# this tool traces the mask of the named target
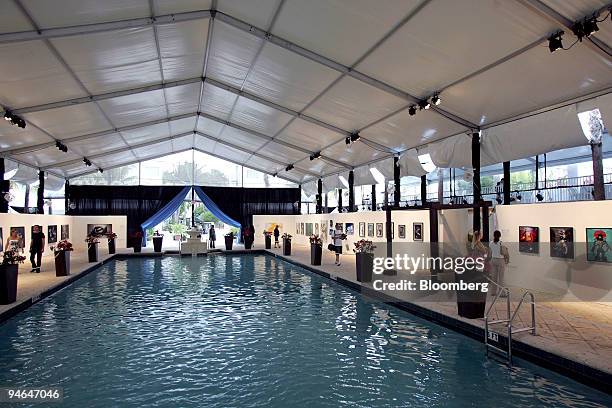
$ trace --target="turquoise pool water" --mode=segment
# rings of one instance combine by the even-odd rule
[[[425,407],[539,407],[544,406],[597,407],[612,406],[610,396],[533,365],[521,361],[512,369],[484,357],[483,344],[384,304],[367,299],[332,282],[291,265],[263,256],[219,256],[204,258],[143,258],[112,262],[39,303],[0,326],[0,386],[63,386],[65,407],[292,407],[296,406]]]

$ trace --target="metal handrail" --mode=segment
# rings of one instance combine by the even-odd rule
[[[527,331],[531,331],[531,335],[536,335],[535,310],[535,298],[532,292],[526,291],[521,298],[521,299],[514,312],[508,322],[507,328],[508,332],[508,358],[509,364],[512,364],[512,334]],[[531,299],[531,318],[532,322],[530,327],[523,328],[518,330],[512,331],[512,324],[518,313],[527,295],[529,295]]]
[[[510,314],[510,292],[508,287],[502,287],[496,294],[493,300],[487,309],[484,316],[485,324],[485,334],[484,332],[486,353],[488,356],[489,346],[489,325],[504,323],[510,322],[511,317]],[[489,316],[495,304],[503,292],[507,293],[506,294],[506,303],[507,319],[500,319],[492,321],[489,320]]]

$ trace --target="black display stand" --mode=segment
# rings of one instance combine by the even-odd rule
[[[271,236],[269,235],[265,235],[265,249],[271,249]]]
[[[163,236],[153,236],[152,241],[153,239],[154,252],[158,253],[162,251]]]
[[[54,253],[55,258],[55,262],[56,276],[66,276],[70,275],[70,251],[58,251]]]
[[[311,244],[311,265],[321,265],[322,257],[322,245],[315,244]]]
[[[95,244],[88,244],[88,258],[89,262],[98,262],[98,243],[93,243]]]
[[[225,246],[226,250],[232,250],[233,246],[233,236],[224,236],[225,242]]]
[[[359,282],[371,282],[373,273],[373,265],[374,253],[358,252],[356,255],[356,277]]]
[[[108,250],[109,254],[115,254],[116,252],[116,250],[115,239],[109,239],[108,242]]]
[[[5,304],[3,305],[14,303],[16,300],[17,287],[18,271],[18,264],[9,264],[7,265],[0,265],[0,304]]]
[[[487,293],[476,290],[458,290],[456,294],[457,296],[457,311],[459,316],[471,319],[484,318]],[[482,283],[487,282],[483,272],[475,270],[467,270],[462,274],[455,274],[455,281],[458,282],[461,280],[468,283]]]
[[[284,238],[283,241],[283,255],[290,256],[291,254],[291,239],[288,239]]]

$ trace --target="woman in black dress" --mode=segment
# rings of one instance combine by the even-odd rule
[[[32,234],[30,246],[30,260],[32,264],[32,268],[30,272],[40,273],[42,255],[44,251],[45,243],[45,236],[43,232],[42,234],[41,226],[35,224],[32,229]]]

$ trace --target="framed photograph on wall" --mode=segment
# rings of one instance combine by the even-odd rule
[[[405,239],[406,237],[406,225],[399,224],[398,227],[398,238],[401,239]]]
[[[360,222],[359,225],[359,237],[365,237],[366,235],[366,231],[365,222]]]
[[[319,223],[317,222],[318,223],[314,223],[314,234],[318,236],[319,234]]]
[[[568,259],[574,259],[574,235],[572,227],[550,227],[550,256],[552,257]]]
[[[87,236],[93,236],[98,237],[105,236],[111,233],[112,233],[112,224],[87,224]]]
[[[527,226],[519,226],[519,252],[528,253],[539,254],[539,227]]]
[[[414,222],[413,225],[413,241],[417,242],[422,241],[423,241],[423,223],[421,222]]]
[[[297,235],[299,235],[299,223],[296,222],[296,226],[295,233]]]
[[[65,240],[70,239],[70,236],[69,225],[67,224],[63,225],[61,225],[61,236],[60,234],[61,240]]]
[[[368,237],[374,237],[375,228],[374,227],[374,223],[368,223],[367,228],[368,226]]]
[[[57,241],[58,236],[57,235],[57,225],[49,225],[48,228],[47,240],[49,244],[54,243],[58,242]]]
[[[303,223],[304,222],[300,223],[300,234],[303,235],[305,234],[305,227],[304,229],[305,224]]]
[[[346,228],[346,235],[354,235],[354,223],[347,223],[345,224]]]
[[[2,227],[0,227],[0,252],[2,252],[4,251],[4,247],[3,232]]]
[[[13,230],[16,232],[18,239],[18,248],[22,250],[22,252],[25,247],[25,227],[12,227],[10,228],[11,234]]]
[[[383,227],[383,223],[376,223],[376,237],[383,237],[384,233],[382,232],[384,231]]]
[[[612,263],[612,246],[610,242],[612,239],[612,228],[586,228],[587,257],[587,261],[594,262],[603,262]]]

